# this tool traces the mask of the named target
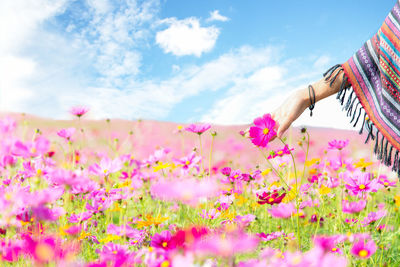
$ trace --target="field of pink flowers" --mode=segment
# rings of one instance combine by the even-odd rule
[[[377,160],[372,154],[371,144],[365,145],[356,132],[325,129],[290,129],[286,137],[281,139],[275,137],[274,122],[268,115],[255,119],[253,125],[224,127],[205,124],[182,125],[149,121],[85,120],[86,109],[76,109],[72,112],[77,118],[69,121],[51,121],[18,114],[0,115],[0,266],[155,266],[159,267],[216,266],[400,266],[399,214],[400,198],[397,176]]]

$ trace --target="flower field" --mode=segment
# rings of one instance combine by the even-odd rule
[[[153,121],[85,120],[86,109],[74,109],[75,119],[68,121],[53,121],[15,114],[0,116],[0,211],[0,266],[280,266],[400,266],[399,214],[400,198],[397,175],[378,161],[372,153],[375,141],[365,144],[357,132],[326,129],[291,129],[283,139],[276,138],[273,119],[268,115],[255,119],[253,125],[224,127],[205,124],[180,125]]]

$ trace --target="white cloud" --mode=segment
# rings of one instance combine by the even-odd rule
[[[327,60],[323,65],[321,58],[326,60],[327,56],[322,56],[313,62],[308,62],[303,59],[284,61],[280,60],[267,62],[263,67],[257,70],[251,75],[241,79],[228,89],[226,96],[215,103],[212,109],[202,117],[201,121],[212,122],[218,124],[246,124],[251,123],[253,119],[267,113],[271,113],[281,105],[290,95],[294,91],[299,89],[306,88],[308,84],[321,78],[321,67],[329,63]],[[316,103],[316,107],[313,112],[313,117],[310,118],[308,109],[295,121],[294,126],[306,125],[320,127],[330,127],[346,129],[352,129],[348,122],[348,119],[341,110],[341,107],[334,96]],[[305,66],[303,65],[307,65],[308,72],[304,72]]]
[[[210,22],[213,21],[220,21],[224,22],[229,20],[229,18],[220,14],[219,11],[220,10],[215,10],[210,12],[210,17],[206,20]]]
[[[214,46],[219,35],[219,29],[213,26],[207,27],[201,27],[198,19],[193,17],[180,20],[173,18],[166,19],[162,22],[169,24],[167,29],[160,31],[156,34],[156,43],[163,49],[165,53],[171,53],[177,56],[194,55],[200,57],[202,53],[210,51]]]

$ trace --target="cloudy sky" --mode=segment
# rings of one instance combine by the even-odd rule
[[[188,123],[202,121],[221,124],[233,124],[250,123],[254,117],[273,111],[294,90],[304,87],[321,77],[322,73],[332,65],[345,61],[368,39],[375,33],[394,4],[395,0],[346,0],[328,1],[314,0],[302,1],[290,0],[284,1],[262,0],[252,1],[200,0],[0,0],[0,111],[24,112],[49,118],[64,119],[69,117],[68,111],[72,106],[81,105],[90,107],[90,118],[153,119]],[[330,127],[348,128],[348,120],[341,112],[336,100],[332,98],[316,104],[314,116],[310,118],[307,111],[296,124]]]

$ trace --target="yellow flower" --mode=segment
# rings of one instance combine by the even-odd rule
[[[165,169],[172,166],[170,165],[172,164],[159,162],[156,167],[155,165],[153,168],[154,173],[155,172],[158,172],[160,170]]]
[[[282,202],[287,203],[294,199],[296,196],[298,192],[298,189],[297,191],[295,185],[293,185],[293,187],[291,189],[286,195],[283,199]]]
[[[331,192],[331,188],[328,187],[322,184],[320,188],[319,187],[319,192],[322,196],[323,195],[327,194]]]
[[[85,239],[87,237],[92,235],[89,233],[84,232],[86,231],[82,231],[78,239],[79,240]]]
[[[169,219],[169,217],[163,217],[160,215],[156,216],[158,217],[153,217],[151,216],[153,215],[150,214],[146,215],[146,220],[136,222],[137,226],[137,228],[148,227],[146,226],[154,225],[156,226],[160,224]]]
[[[313,159],[306,161],[305,164],[308,168],[309,167],[315,164],[317,164],[322,160],[319,158],[313,158]]]
[[[236,198],[237,199],[236,204],[239,206],[241,206],[247,202],[247,199],[245,198],[241,195]]]
[[[99,242],[104,243],[106,243],[121,239],[121,237],[116,235],[107,235],[107,237],[99,240]]]
[[[373,162],[365,162],[365,159],[363,158],[361,158],[358,162],[354,163],[354,167],[357,168],[362,168],[362,169],[367,167],[373,164]]]
[[[234,212],[230,212],[227,210],[221,213],[221,218],[230,220],[234,220],[232,219],[235,218],[235,214]]]
[[[399,207],[400,207],[400,195],[398,195],[394,197],[395,203],[396,206]]]
[[[271,171],[271,169],[269,168],[263,171],[262,172],[261,174],[264,176],[268,175]]]

